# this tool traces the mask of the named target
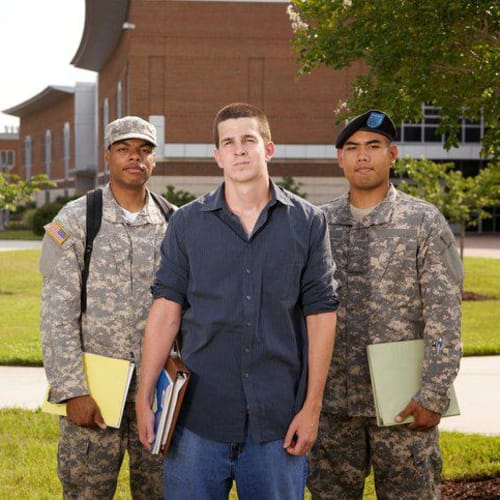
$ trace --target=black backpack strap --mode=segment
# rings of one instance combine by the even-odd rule
[[[157,205],[163,214],[167,222],[168,222],[171,216],[177,207],[166,200],[163,196],[157,194],[150,191],[150,193],[154,201]]]
[[[86,238],[84,254],[84,266],[82,272],[81,299],[81,312],[82,314],[86,312],[87,304],[87,282],[89,271],[90,260],[93,248],[93,242],[100,229],[101,224],[103,199],[102,198],[102,189],[96,189],[87,193],[86,198],[87,205],[86,222]]]

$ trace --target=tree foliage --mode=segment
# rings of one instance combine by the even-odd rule
[[[47,176],[44,174],[37,175],[26,181],[20,179],[18,175],[0,173],[0,210],[5,209],[12,211],[15,211],[18,205],[24,203],[31,201],[32,193],[40,191],[40,188],[54,186],[53,182],[47,180]]]
[[[179,189],[176,189],[175,186],[169,184],[166,186],[166,190],[163,196],[170,202],[179,207],[184,205],[194,200],[197,197],[190,192]]]
[[[499,38],[500,26],[500,3],[490,0],[399,0],[293,0],[288,9],[294,35],[293,44],[299,55],[302,71],[309,72],[316,66],[326,65],[338,70],[350,66],[357,61],[363,62],[366,72],[356,78],[346,102],[339,103],[338,120],[373,107],[382,108],[393,116],[398,123],[402,120],[420,120],[422,102],[441,108],[442,118],[438,132],[445,134],[447,149],[457,144],[458,121],[461,116],[476,123],[483,119],[486,131],[483,141],[482,156],[498,158],[500,150],[499,116],[500,62]]]
[[[394,172],[403,179],[397,188],[419,198],[424,199],[436,205],[450,223],[460,226],[461,244],[461,254],[463,258],[463,242],[466,227],[477,225],[480,220],[491,218],[491,213],[485,209],[500,204],[500,164],[493,164],[483,169],[475,176],[464,177],[461,171],[455,170],[453,163],[436,163],[429,160],[398,159],[394,167]]]
[[[307,193],[301,191],[302,186],[303,184],[295,181],[293,177],[288,175],[282,176],[282,180],[277,182],[276,184],[289,191],[305,199],[307,198]]]

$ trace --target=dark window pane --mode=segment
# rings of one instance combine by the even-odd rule
[[[468,143],[479,143],[481,138],[480,135],[480,129],[477,127],[466,127],[465,132],[465,142]]]
[[[481,226],[482,232],[492,232],[493,230],[493,219],[491,218],[489,219],[483,219],[482,222]]]
[[[436,128],[425,127],[425,133],[424,138],[425,142],[440,142],[442,141],[441,134],[436,134]]]
[[[411,126],[405,125],[404,128],[404,141],[407,142],[421,142],[422,139],[421,128],[420,126]]]
[[[425,117],[424,122],[427,125],[439,125],[440,121],[440,118],[438,117]]]

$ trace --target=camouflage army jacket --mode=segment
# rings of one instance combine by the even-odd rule
[[[43,277],[40,324],[44,365],[51,390],[50,401],[57,402],[88,393],[82,366],[82,351],[131,360],[139,367],[144,328],[152,297],[150,290],[160,258],[160,247],[166,228],[165,218],[150,196],[145,206],[133,223],[127,222],[122,209],[116,204],[108,184],[103,191],[103,211],[100,231],[96,237],[91,258],[87,286],[87,312],[80,318],[80,298],[86,226],[86,200],[85,196],[69,203],[58,213],[52,224],[56,223],[59,233],[55,240],[47,234],[50,225],[46,226],[46,232],[42,244],[40,267]],[[129,397],[135,397],[135,380]]]
[[[340,304],[337,314],[337,333],[334,354],[325,393],[324,411],[351,416],[375,416],[366,353],[367,344],[423,338],[425,347],[422,388],[413,398],[421,405],[433,411],[443,413],[449,404],[447,393],[458,371],[461,354],[461,296],[463,273],[454,238],[445,219],[434,205],[399,192],[391,185],[385,200],[358,223],[352,217],[347,193],[322,207],[328,220],[333,256],[337,266],[338,293]]]

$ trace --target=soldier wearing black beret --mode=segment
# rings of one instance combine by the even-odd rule
[[[340,133],[335,143],[339,164],[349,185],[349,191],[322,207],[328,222],[334,260],[337,266],[336,276],[340,303],[337,316],[337,330],[334,353],[325,390],[318,439],[310,455],[310,473],[308,484],[313,498],[362,499],[366,476],[373,465],[377,497],[415,500],[439,498],[442,466],[437,425],[449,404],[449,392],[458,371],[461,354],[460,332],[462,269],[454,238],[445,219],[434,205],[399,192],[390,182],[390,169],[397,157],[396,128],[387,114],[378,110],[370,110],[351,120]],[[421,339],[425,344],[421,388],[395,416],[395,426],[377,426],[366,349],[369,344]],[[402,423],[411,416],[412,424]]]
[[[341,132],[336,140],[335,147],[338,149],[342,149],[345,143],[356,131],[361,130],[378,133],[384,135],[392,141],[396,138],[396,128],[390,117],[381,111],[375,110],[370,110],[351,120]]]

